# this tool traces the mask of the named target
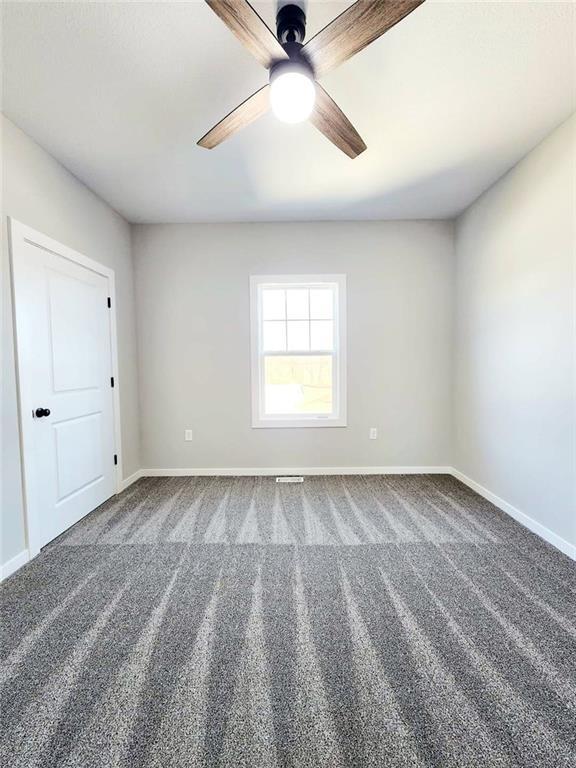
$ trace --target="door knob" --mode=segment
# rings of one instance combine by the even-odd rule
[[[35,414],[37,418],[45,417],[50,415],[50,409],[44,408],[38,408],[35,410]]]

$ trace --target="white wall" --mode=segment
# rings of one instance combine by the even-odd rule
[[[114,269],[116,276],[119,355],[119,380],[122,415],[122,431],[123,470],[126,477],[139,468],[138,402],[135,323],[130,227],[125,220],[83,185],[40,147],[9,121],[2,117],[3,194],[2,207],[2,429],[1,564],[5,563],[25,549],[25,541],[19,447],[19,437],[14,359],[12,316],[6,222],[7,216],[11,216],[57,240]]]
[[[333,466],[448,465],[451,457],[451,383],[453,260],[453,227],[446,222],[330,223],[302,224],[160,225],[137,225],[133,231],[137,297],[142,430],[142,463],[145,468],[329,467]],[[348,428],[251,429],[250,398],[249,279],[250,274],[347,273],[348,307]],[[186,427],[194,429],[194,441],[186,444],[182,438]],[[379,427],[379,441],[368,440],[369,426]]]
[[[457,270],[455,419],[455,466],[462,472],[570,544],[576,545],[576,453],[575,306],[576,216],[575,193],[576,167],[576,115],[554,132],[464,213],[456,225]]]

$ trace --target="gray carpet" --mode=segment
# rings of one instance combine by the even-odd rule
[[[145,478],[77,524],[2,586],[1,764],[7,768],[65,768],[251,766],[261,768],[425,767],[454,768],[485,766],[553,768],[576,765],[576,566],[453,478],[442,476],[307,478],[303,485],[277,486],[272,478]]]

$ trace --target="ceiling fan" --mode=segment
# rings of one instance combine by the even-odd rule
[[[423,3],[425,0],[358,0],[304,44],[306,17],[300,5],[286,4],[277,13],[277,37],[246,0],[205,0],[210,7],[249,51],[269,72],[269,83],[250,96],[212,128],[197,142],[199,146],[211,149],[265,113],[270,108],[281,121],[295,123],[307,119],[336,146],[351,158],[355,158],[366,149],[365,143],[348,119],[317,80],[324,75],[363,49]]]

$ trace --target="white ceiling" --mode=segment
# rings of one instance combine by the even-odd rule
[[[4,2],[4,113],[131,222],[426,218],[450,218],[461,211],[576,108],[575,4],[562,2],[444,2],[429,0],[392,30],[321,81],[344,110],[369,146],[357,160],[349,160],[310,125],[284,126],[268,115],[213,151],[198,148],[195,141],[232,108],[267,81],[265,73],[202,0],[190,2]],[[308,2],[308,39],[351,2]],[[275,2],[252,4],[274,29]]]

